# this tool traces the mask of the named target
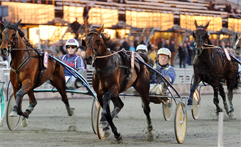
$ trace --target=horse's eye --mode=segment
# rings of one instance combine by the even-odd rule
[[[100,43],[100,40],[96,40],[96,43]]]
[[[15,37],[16,34],[12,34],[12,37]]]

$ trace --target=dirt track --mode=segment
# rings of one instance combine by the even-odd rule
[[[64,105],[60,99],[38,99],[38,104],[28,120],[29,124],[26,128],[22,128],[20,123],[18,128],[13,131],[9,131],[5,121],[3,127],[0,128],[0,147],[12,146],[27,147],[48,147],[59,146],[64,147],[69,146],[73,147],[82,146],[105,146],[109,147],[116,146],[160,146],[171,147],[175,146],[180,147],[212,147],[217,146],[218,130],[218,122],[215,115],[215,108],[211,95],[202,96],[201,114],[198,120],[194,120],[191,115],[191,111],[188,109],[187,120],[187,131],[186,138],[183,144],[178,144],[175,139],[174,128],[174,114],[176,106],[173,103],[173,114],[171,120],[167,122],[163,118],[161,105],[151,103],[151,118],[152,118],[154,141],[150,142],[147,141],[146,127],[147,127],[146,119],[141,106],[141,100],[137,97],[130,97],[122,98],[125,105],[121,112],[119,114],[119,120],[113,120],[122,136],[123,140],[121,144],[117,144],[112,133],[106,140],[99,140],[97,135],[94,134],[92,130],[90,117],[92,100],[91,97],[85,96],[82,98],[71,98],[70,103],[71,107],[75,108],[75,115],[69,118]],[[236,94],[233,101],[237,120],[230,120],[225,112],[224,114],[224,146],[235,147],[241,147],[241,100],[240,95]],[[25,100],[22,107],[25,109],[28,102]],[[220,105],[223,109],[223,103],[220,99]]]

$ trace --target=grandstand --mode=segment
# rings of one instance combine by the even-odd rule
[[[156,34],[164,35],[164,32],[169,32],[167,36],[169,39],[181,35],[181,39],[195,29],[194,24],[194,19],[198,20],[198,24],[203,24],[210,20],[209,32],[215,37],[217,38],[228,36],[229,39],[234,34],[240,32],[241,24],[240,19],[240,14],[236,14],[236,18],[230,18],[231,14],[224,11],[226,3],[230,3],[230,1],[224,0],[214,1],[219,11],[208,10],[209,1],[203,0],[188,0],[184,1],[166,0],[125,0],[124,3],[119,3],[119,0],[39,0],[2,0],[1,5],[8,6],[9,11],[6,19],[11,22],[17,22],[20,18],[22,20],[21,24],[26,33],[28,38],[35,44],[38,40],[36,40],[37,35],[32,35],[36,30],[40,29],[40,38],[43,40],[48,40],[51,42],[55,42],[59,40],[65,40],[68,38],[76,36],[70,26],[70,25],[77,17],[81,27],[78,31],[80,37],[84,34],[83,19],[83,8],[88,2],[92,7],[89,13],[89,21],[90,27],[98,27],[103,23],[113,38],[117,32],[124,37],[132,38],[136,36],[146,35],[149,40],[156,44],[155,38],[161,36]],[[239,9],[241,7],[232,2],[232,5]]]

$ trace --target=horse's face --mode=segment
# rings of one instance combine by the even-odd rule
[[[1,55],[4,56],[8,56],[9,51],[13,46],[17,36],[16,34],[17,32],[13,29],[6,29],[2,32],[1,37],[2,35],[2,43],[0,49],[1,47]]]
[[[86,59],[87,64],[93,64],[95,57],[96,56],[101,53],[102,44],[103,41],[101,32],[103,31],[103,25],[97,32],[95,29],[87,33],[85,40],[86,52],[85,61]]]
[[[15,24],[8,24],[8,23],[5,18],[4,23],[4,30],[2,31],[0,36],[2,43],[0,47],[1,51],[1,55],[4,56],[8,56],[11,49],[12,48],[16,45],[16,41],[18,40],[18,31],[17,33],[19,22],[20,24],[21,20]]]
[[[204,26],[198,26],[196,21],[195,19],[196,30],[193,32],[193,36],[195,40],[196,44],[196,52],[198,55],[202,53],[204,44],[204,43],[208,44],[207,43],[209,37],[209,33],[206,30],[207,26],[208,28],[209,22]]]

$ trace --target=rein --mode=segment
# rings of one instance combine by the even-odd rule
[[[125,50],[126,49],[122,49],[118,51],[108,55],[100,56],[95,56],[95,60],[97,58],[106,58],[114,55]]]
[[[203,44],[209,47],[203,47],[203,49],[213,49],[217,48],[221,49],[222,48],[218,46],[210,45],[205,43]]]

